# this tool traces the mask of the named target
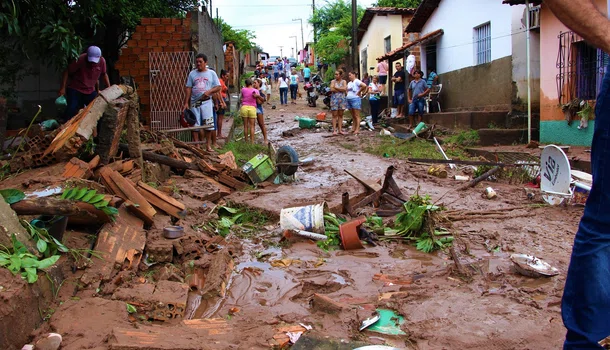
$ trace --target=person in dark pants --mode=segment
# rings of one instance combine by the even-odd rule
[[[591,148],[591,161],[593,184],[575,237],[562,300],[562,316],[567,332],[563,348],[567,350],[580,349],[604,349],[598,343],[610,336],[610,173],[610,76],[607,69],[595,107],[595,120],[594,133]],[[583,37],[588,43],[601,49],[606,52],[610,52],[610,22],[594,4],[592,0],[575,1],[571,0],[544,0],[545,5],[568,27]]]
[[[59,90],[59,96],[65,95],[67,104],[64,114],[62,118],[62,122],[66,122],[76,115],[79,110],[92,102],[99,92],[99,78],[102,77],[106,86],[110,86],[109,78],[106,69],[106,63],[101,54],[101,49],[96,46],[90,46],[85,54],[81,54],[77,60],[69,64],[68,68],[63,73],[61,86]]]
[[[378,122],[379,111],[380,103],[380,94],[382,91],[382,86],[379,82],[378,76],[374,76],[371,82],[368,87],[369,99],[369,104],[370,104],[372,120],[373,124],[377,124]]]
[[[393,104],[397,109],[397,113],[396,118],[404,117],[405,90],[406,75],[401,63],[396,61],[395,65],[396,71],[391,79],[394,83],[394,89]]]

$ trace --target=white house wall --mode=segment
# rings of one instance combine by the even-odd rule
[[[501,0],[445,0],[440,2],[439,6],[432,15],[422,29],[421,36],[439,29],[443,29],[444,33],[437,42],[437,70],[439,74],[453,71],[475,65],[475,57],[473,39],[474,28],[488,22],[491,22],[491,61],[512,55],[512,12],[525,6],[513,6],[503,5]]]
[[[384,48],[384,38],[391,35],[391,51],[403,45],[402,38],[403,28],[401,15],[392,15],[382,16],[376,15],[372,20],[359,43],[359,53],[361,54],[364,49],[367,48],[367,67],[376,67],[377,62],[376,58],[381,56],[385,53]]]

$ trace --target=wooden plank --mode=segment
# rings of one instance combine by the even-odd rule
[[[96,168],[99,164],[101,159],[99,155],[96,155],[88,164],[90,169],[92,170]]]
[[[125,103],[117,114],[117,118],[113,138],[110,147],[108,155],[109,157],[113,157],[117,154],[119,146],[121,136],[125,123],[128,111],[130,107],[130,103]]]
[[[124,206],[119,208],[119,213],[115,222],[105,224],[100,231],[94,250],[102,256],[103,262],[99,263],[97,259],[93,269],[104,281],[112,278],[116,263],[126,269],[137,269],[140,262],[146,241],[146,234],[143,228],[143,222],[129,213]]]
[[[114,172],[109,166],[105,166],[100,169],[99,174],[103,183],[105,187],[110,193],[125,199],[127,199],[126,195],[121,189],[114,181],[110,175]]]
[[[379,183],[372,179],[367,179],[362,173],[357,170],[353,169],[345,169],[344,171],[355,179],[363,185],[368,189],[375,192],[381,190],[382,186]]]
[[[139,219],[143,221],[146,227],[149,227],[154,224],[154,223],[153,219],[146,214],[140,207],[131,201],[127,200],[123,204],[127,210],[132,214]]]
[[[387,284],[402,285],[409,285],[413,283],[413,278],[409,276],[406,277],[402,276],[394,276],[378,273],[373,276],[373,280],[379,281],[383,282]]]
[[[229,175],[222,173],[221,173],[217,175],[217,178],[219,182],[237,190],[242,190],[248,187],[249,186],[247,183],[237,180]]]
[[[131,183],[130,181],[126,179],[116,171],[114,171],[109,174],[113,182],[119,187],[122,192],[124,196],[123,198],[131,201],[138,205],[141,210],[148,218],[152,219],[156,213],[156,210],[152,206],[136,189]]]
[[[179,325],[174,327],[154,325],[141,325],[137,328],[114,328],[110,336],[109,345],[111,350],[199,350],[211,348],[204,343],[213,344],[212,348],[217,349],[224,349],[229,348],[229,344],[225,340],[232,331],[232,328],[225,319],[216,318],[214,319],[202,319],[184,320]],[[180,342],[175,340],[180,338]]]
[[[140,194],[149,202],[156,207],[160,209],[166,213],[178,219],[184,218],[186,214],[186,206],[182,203],[171,197],[163,193],[140,181],[137,184],[137,189]]]

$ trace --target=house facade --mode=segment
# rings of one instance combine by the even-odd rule
[[[377,8],[367,8],[358,26],[358,46],[360,61],[359,71],[361,76],[366,72],[371,73],[370,67],[376,68],[377,63],[377,58],[403,45],[409,39],[404,30],[415,12],[415,9],[403,8],[375,7]]]
[[[435,68],[443,87],[440,97],[443,111],[490,111],[523,112],[527,111],[526,37],[527,29],[525,25],[526,8],[523,4],[509,7],[502,4],[502,0],[423,0],[406,29],[406,33],[419,33],[419,38],[429,39],[412,42],[411,52],[418,45],[421,57],[416,64],[427,74],[428,67]],[[532,107],[535,112],[539,107],[539,48],[539,32],[530,29],[531,50],[530,61],[537,63],[532,64]]]

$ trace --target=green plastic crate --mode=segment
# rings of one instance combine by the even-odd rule
[[[270,177],[275,171],[271,161],[268,156],[261,153],[253,158],[247,163],[243,165],[242,170],[246,173],[253,183],[259,183],[264,181]]]
[[[310,129],[314,127],[317,123],[318,122],[314,119],[309,118],[305,117],[300,117],[299,120],[299,128],[304,129]]]

